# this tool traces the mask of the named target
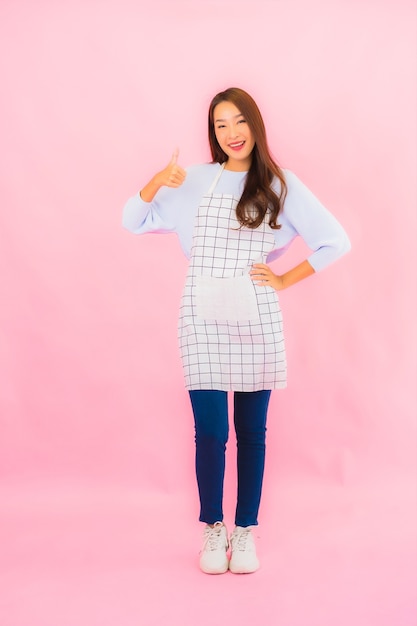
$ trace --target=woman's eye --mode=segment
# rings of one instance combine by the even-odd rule
[[[239,125],[241,123],[246,123],[246,120],[242,119],[238,121]]]
[[[218,124],[217,129],[221,129],[225,127],[225,125],[219,125]]]

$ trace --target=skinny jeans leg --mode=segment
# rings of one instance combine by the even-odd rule
[[[214,390],[193,390],[189,392],[194,415],[196,452],[195,463],[200,502],[200,513],[199,520],[208,524],[213,524],[218,521],[223,521],[223,491],[225,467],[225,453],[229,430],[228,419],[228,413],[227,392]]]
[[[235,525],[245,527],[258,524],[258,513],[260,504],[264,471],[265,459],[266,424],[268,407],[271,392],[267,390],[255,392],[234,392],[234,420],[237,442],[237,467],[238,479],[237,502],[235,521]]]

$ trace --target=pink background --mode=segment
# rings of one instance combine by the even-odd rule
[[[3,0],[0,5],[1,111],[0,334],[0,622],[2,626],[207,625],[220,618],[233,623],[290,626],[406,626],[416,625],[416,375],[415,352],[416,286],[416,150],[416,9],[413,1],[274,0],[45,1]],[[205,577],[197,568],[200,532],[193,464],[193,426],[176,343],[177,312],[186,265],[175,236],[135,238],[120,227],[122,206],[170,156],[178,144],[182,166],[209,160],[205,112],[215,92],[234,84],[248,90],[258,101],[266,122],[271,149],[281,164],[295,171],[341,221],[352,239],[352,252],[330,268],[282,294],[289,363],[289,388],[273,395],[268,430],[268,461],[258,538],[262,569],[251,577]],[[226,523],[232,526],[235,484],[233,436],[230,443],[225,500]],[[276,267],[277,272],[304,258],[306,251],[300,241]]]

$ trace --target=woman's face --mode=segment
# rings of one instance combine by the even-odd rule
[[[234,171],[245,171],[249,170],[252,158],[252,153],[255,143],[253,135],[244,117],[236,106],[232,102],[225,101],[220,103],[214,108],[213,115],[214,128],[216,138],[221,148],[226,154],[228,158],[226,165],[226,169]]]

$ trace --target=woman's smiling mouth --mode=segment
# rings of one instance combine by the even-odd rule
[[[227,146],[233,150],[239,150],[244,146],[245,142],[246,141],[240,141],[242,142],[231,143]]]

